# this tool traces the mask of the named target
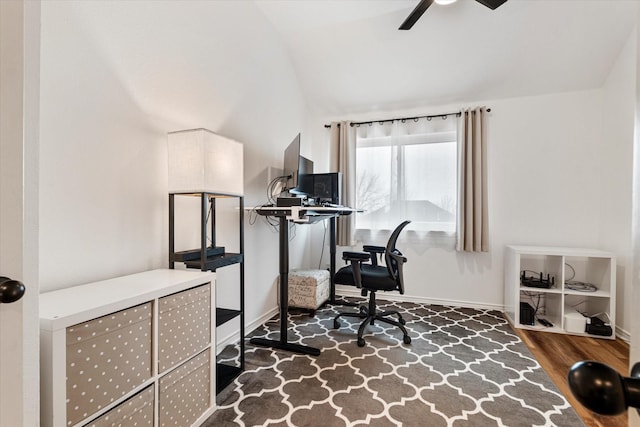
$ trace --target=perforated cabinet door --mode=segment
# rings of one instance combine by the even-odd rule
[[[162,373],[203,350],[211,341],[211,290],[210,283],[159,299],[158,344],[158,356],[159,372]]]
[[[146,388],[142,391],[109,411],[92,422],[88,424],[88,427],[104,427],[125,426],[148,427],[153,427],[154,423],[154,388],[153,385]]]
[[[159,426],[164,427],[182,427],[192,425],[209,407],[212,394],[211,386],[210,365],[212,363],[210,349],[207,350],[170,372],[160,379],[159,392]]]
[[[152,342],[151,333],[152,303],[147,303],[66,328],[67,408],[67,425],[72,425],[90,416],[140,385],[152,377]]]

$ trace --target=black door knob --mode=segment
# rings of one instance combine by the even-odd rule
[[[25,291],[25,287],[22,282],[5,277],[0,277],[0,303],[10,303],[14,302],[18,300],[24,295]]]
[[[604,415],[616,415],[622,413],[629,407],[640,408],[640,364],[635,365],[630,377],[622,377],[617,371],[605,364],[595,361],[581,361],[572,366],[568,375],[568,384],[573,394],[580,403],[592,411]]]

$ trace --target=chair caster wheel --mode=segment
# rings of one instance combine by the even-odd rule
[[[364,347],[365,345],[365,340],[362,338],[358,338],[357,343],[358,346],[360,347]]]
[[[403,338],[403,342],[406,344],[410,344],[411,342],[411,337],[409,335],[405,335]]]
[[[333,328],[335,329],[339,329],[341,325],[337,320],[334,320],[333,324]]]

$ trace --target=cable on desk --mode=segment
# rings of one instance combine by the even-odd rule
[[[564,286],[568,289],[581,292],[595,292],[599,289],[596,286],[590,283],[583,282],[577,281],[566,281]]]
[[[283,180],[287,180],[287,176],[283,175],[284,176],[279,176],[275,178],[268,184],[267,189],[267,197],[268,203],[270,203],[275,206],[276,204],[276,200],[274,199],[274,195],[273,193],[275,189],[277,184]]]
[[[266,189],[267,202],[258,207],[264,207],[275,206],[277,201],[274,199],[274,195],[273,193],[278,183],[287,178],[287,176],[278,176],[271,180]],[[268,216],[263,216],[264,221],[273,229],[273,231],[277,233],[279,229],[279,221],[275,219]],[[250,217],[249,221],[250,225],[254,225],[257,220],[258,214],[255,207],[250,211]],[[251,213],[255,214],[255,216],[252,220]]]
[[[289,222],[289,241],[293,241],[297,234],[296,224],[293,222]]]
[[[541,306],[542,293],[540,292],[531,292],[523,291],[522,294],[528,297],[532,303],[534,302],[534,298],[536,298],[536,301],[533,316],[534,319],[537,319],[537,315],[539,310],[540,310]],[[544,309],[542,310],[542,314],[546,314],[546,301],[545,299]]]
[[[248,219],[249,225],[253,225],[256,223],[258,216],[258,215],[257,211],[255,207],[252,207],[250,211],[249,210],[249,215]]]
[[[318,267],[318,269],[322,269],[321,265],[324,254],[325,246],[326,242],[327,228],[326,221],[322,221],[324,228],[324,230],[323,239],[321,252]]]
[[[270,226],[275,233],[278,233],[279,231],[279,222],[277,219],[267,216],[263,216],[264,221]]]
[[[573,266],[568,263],[565,263],[565,266],[571,269],[572,273],[571,277],[567,278],[565,281],[565,287],[571,290],[583,292],[594,292],[598,290],[597,286],[593,285],[594,284],[578,281],[572,280],[576,277],[576,272]]]
[[[572,273],[572,276],[569,278],[565,280],[565,283],[570,281],[574,279],[576,274],[574,267],[567,263],[565,263],[565,266],[571,269]]]

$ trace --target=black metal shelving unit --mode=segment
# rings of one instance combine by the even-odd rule
[[[176,262],[184,263],[186,267],[206,271],[215,271],[220,268],[231,265],[239,264],[240,273],[239,309],[231,308],[216,307],[216,328],[238,317],[240,321],[240,349],[237,364],[232,365],[227,363],[216,362],[216,393],[220,392],[244,371],[245,361],[245,353],[244,332],[245,326],[244,313],[244,196],[205,192],[197,192],[195,193],[169,193],[169,268],[173,269]],[[200,248],[184,251],[175,252],[175,196],[184,196],[199,197],[201,201],[201,237]],[[216,248],[216,228],[215,203],[217,198],[238,198],[239,234],[239,253],[224,252],[224,248]],[[208,235],[208,215],[210,211],[211,233]],[[211,238],[211,245],[207,245],[207,237]],[[212,343],[215,349],[216,343]]]

